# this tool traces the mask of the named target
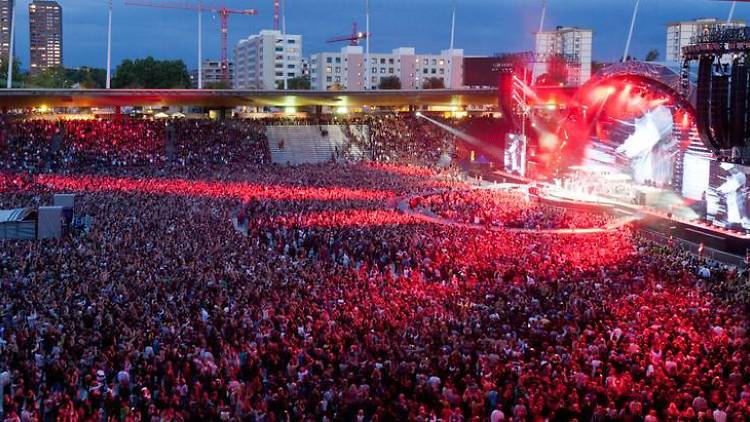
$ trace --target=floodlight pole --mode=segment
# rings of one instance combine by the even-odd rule
[[[365,82],[363,87],[365,90],[369,90],[370,84],[370,40],[371,36],[370,25],[370,13],[369,0],[365,0],[366,26],[366,32],[367,36],[365,40],[366,41],[365,48],[365,70],[364,68]]]
[[[449,56],[448,60],[449,64],[448,73],[448,81],[447,88],[452,88],[453,74],[452,76],[454,53],[453,54],[454,46],[455,33],[456,17],[456,0],[453,0],[452,5],[452,15],[451,30],[450,39]]]
[[[542,0],[542,10],[539,28],[538,32],[542,32],[544,30],[544,26],[546,15],[547,7],[548,3],[547,0]]]
[[[626,62],[628,57],[631,42],[635,24],[638,12],[640,0],[636,0],[634,9],[631,21],[629,32],[623,56],[622,62]]]
[[[546,15],[547,7],[548,3],[547,0],[542,0],[542,9],[539,28],[537,34],[541,34],[544,30],[544,26]],[[535,48],[534,50],[535,54],[533,63],[532,76],[532,80],[531,85],[535,84],[534,78],[536,77],[539,52],[537,49],[536,40],[535,38]]]
[[[202,11],[201,2],[199,2],[198,17],[198,84],[197,82],[198,89],[203,89],[202,61]]]
[[[288,90],[287,64],[287,53],[286,48],[287,44],[286,37],[286,0],[281,0],[282,14],[282,40],[283,52],[282,63],[284,68],[283,71],[283,84],[284,90]]]
[[[454,47],[455,26],[456,20],[456,0],[453,0],[452,5],[452,21],[451,25],[450,44],[450,50],[452,51]]]
[[[108,5],[108,24],[107,47],[107,66],[106,85],[106,89],[111,89],[111,51],[112,29],[112,0],[109,0]]]
[[[730,10],[729,15],[727,19],[727,25],[730,25],[732,22],[736,7],[737,3],[737,1],[733,1]]]
[[[7,90],[12,88],[13,75],[14,53],[14,40],[15,36],[16,14],[15,1],[11,0],[10,5],[12,10],[11,14],[10,42],[9,43],[8,66],[7,75]]]

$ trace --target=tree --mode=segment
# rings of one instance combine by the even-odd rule
[[[543,85],[554,86],[567,84],[568,80],[568,64],[563,56],[559,55],[552,55],[547,62],[547,73],[540,75],[537,79],[537,85]]]
[[[106,70],[104,69],[85,67],[70,69],[65,69],[66,79],[83,89],[101,89],[106,87]]]
[[[230,89],[232,88],[230,83],[228,82],[223,81],[220,81],[216,82],[210,82],[204,85],[204,89],[221,90]]]
[[[13,65],[13,81],[14,87],[23,86],[26,78],[26,74],[22,73],[20,68],[21,62],[16,58]],[[0,88],[6,88],[7,74],[7,61],[0,59]]]
[[[389,77],[382,78],[379,84],[378,89],[385,90],[396,90],[401,89],[401,83],[400,79],[396,76],[387,76]]]
[[[311,90],[311,82],[309,76],[298,76],[300,77],[295,77],[287,80],[287,86],[289,90]],[[283,80],[277,82],[277,90],[283,90],[284,84]]]
[[[70,88],[73,86],[73,82],[69,79],[65,68],[59,66],[45,69],[28,77],[26,84],[28,87],[43,88]]]
[[[423,89],[429,90],[432,89],[444,89],[445,87],[444,79],[443,78],[433,77],[429,77],[424,80],[423,85]]]
[[[654,49],[649,51],[645,57],[645,61],[647,62],[651,62],[658,61],[660,57],[660,53],[658,50]]]
[[[191,85],[190,77],[186,66],[182,60],[156,60],[150,56],[144,59],[124,60],[117,68],[112,83],[113,88],[134,88],[157,89],[170,89],[189,88]]]

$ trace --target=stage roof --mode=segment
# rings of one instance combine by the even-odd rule
[[[216,90],[154,90],[138,89],[108,90],[58,89],[12,89],[0,91],[0,108],[68,107],[155,106],[194,106],[217,107],[254,106],[289,107],[320,106],[343,107],[384,106],[398,107],[409,106],[431,106],[498,105],[497,91],[493,89],[433,90],[404,91],[400,90],[386,91],[322,91],[302,90],[280,91]]]

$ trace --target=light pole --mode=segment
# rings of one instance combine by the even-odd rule
[[[371,36],[370,25],[370,13],[369,0],[365,0],[366,26],[366,34],[367,34],[365,46],[365,67],[364,71],[365,79],[364,89],[369,91],[370,83],[370,40]]]
[[[199,1],[198,20],[198,90],[203,88],[202,61],[202,5]]]
[[[288,90],[287,64],[287,53],[286,49],[287,45],[286,36],[286,6],[285,8],[286,1],[282,0],[281,4],[282,10],[282,38],[283,54],[282,63],[284,68],[283,71],[283,84],[284,90]]]
[[[539,59],[540,54],[537,47],[535,38],[535,50],[534,48],[535,56],[533,61],[532,72],[532,80],[531,85],[534,85],[534,81],[536,80],[537,74],[537,67]],[[540,34],[544,31],[544,26],[546,15],[548,0],[542,0],[542,8],[539,29],[537,33]],[[538,39],[539,35],[537,35]]]
[[[454,56],[453,52],[454,48],[455,30],[456,18],[456,0],[452,0],[452,16],[451,27],[450,42],[448,62],[449,66],[448,71],[448,83],[446,84],[447,88],[452,88],[453,76],[452,72],[453,68],[453,62]]]
[[[634,9],[631,21],[629,32],[623,56],[622,62],[626,62],[628,57],[631,42],[635,24],[638,12],[640,0],[636,0]]]
[[[731,6],[729,15],[727,21],[727,25],[729,25],[733,22],[732,21],[735,11],[737,3],[737,1],[733,1]]]
[[[10,0],[11,14],[11,25],[10,32],[9,49],[8,60],[7,83],[7,89],[12,89],[13,74],[14,52],[15,24],[16,26],[15,0]]]
[[[112,28],[112,0],[109,0],[108,5],[108,24],[107,47],[107,66],[106,85],[106,89],[111,89],[111,50]]]

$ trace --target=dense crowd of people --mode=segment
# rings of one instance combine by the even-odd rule
[[[6,421],[194,420],[263,421],[460,421],[747,420],[750,416],[750,349],[744,279],[734,270],[643,240],[629,228],[589,236],[485,231],[427,223],[396,211],[396,199],[427,191],[451,191],[445,199],[436,196],[435,204],[469,207],[476,216],[485,205],[499,211],[538,207],[509,196],[471,192],[451,174],[420,166],[394,163],[325,164],[290,167],[267,165],[262,125],[186,122],[183,131],[198,135],[194,147],[188,135],[175,136],[175,153],[186,165],[148,159],[149,151],[134,152],[127,166],[103,166],[73,160],[61,171],[38,174],[6,170],[0,178],[0,209],[48,202],[53,192],[77,192],[75,213],[91,215],[94,222],[88,234],[71,233],[60,239],[36,242],[2,241],[0,254],[0,411]],[[406,164],[434,160],[435,151],[398,148]],[[394,119],[379,135],[389,139],[409,124]],[[506,222],[529,223],[511,211]],[[4,143],[2,157],[20,156]],[[441,139],[413,139],[425,145],[443,143]],[[550,221],[533,217],[530,227]]]
[[[20,171],[41,172],[53,170],[58,172],[85,168],[91,170],[150,165],[158,165],[166,161],[173,161],[183,165],[210,162],[225,164],[237,160],[250,163],[262,163],[271,161],[262,124],[249,120],[230,120],[224,121],[202,120],[154,120],[123,117],[119,119],[58,120],[45,119],[27,120],[18,119],[4,122],[0,131],[0,167],[8,171]]]
[[[532,229],[564,229],[603,228],[614,219],[612,215],[597,211],[575,210],[545,203],[539,197],[515,190],[487,189],[454,189],[432,194],[419,196],[411,199],[410,207],[425,210],[441,218],[459,223],[501,228]]]

